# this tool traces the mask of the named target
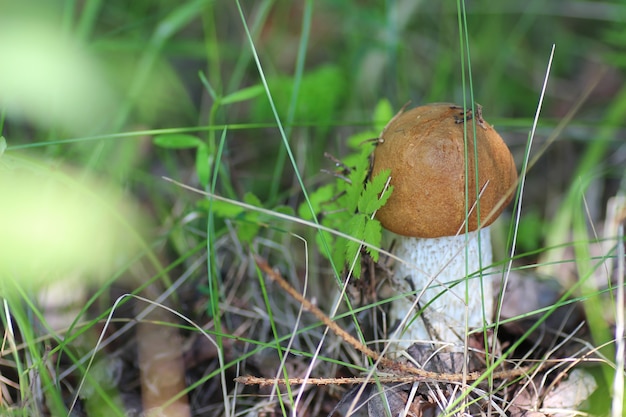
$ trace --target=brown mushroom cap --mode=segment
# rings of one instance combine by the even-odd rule
[[[377,213],[376,217],[386,229],[401,235],[426,238],[453,236],[464,231],[464,223],[467,210],[474,206],[476,199],[476,179],[473,137],[474,128],[470,112],[463,124],[463,108],[449,103],[438,103],[415,108],[398,115],[388,123],[374,152],[372,176],[385,169],[391,169],[391,180],[394,190],[388,201]],[[485,227],[493,222],[512,199],[513,193],[506,195],[517,180],[516,168],[510,151],[497,132],[476,113],[476,127],[479,189],[484,189],[480,198],[480,210],[481,226]],[[470,232],[478,228],[476,208],[474,208],[468,222]],[[467,131],[468,151],[467,169],[464,160],[464,125]],[[469,200],[466,209],[465,184],[466,171],[468,175]]]

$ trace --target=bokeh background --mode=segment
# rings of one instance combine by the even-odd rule
[[[91,218],[73,232],[51,228],[52,240],[72,255],[63,255],[63,269],[15,292],[7,291],[7,299],[21,306],[25,325],[36,320],[35,332],[17,337],[31,342],[39,354],[52,346],[59,358],[65,357],[58,345],[62,337],[43,323],[52,322],[48,298],[39,298],[56,279],[65,290],[53,293],[54,303],[74,313],[54,326],[72,336],[83,319],[96,336],[117,295],[157,283],[151,299],[164,295],[178,277],[190,277],[167,305],[219,335],[232,335],[245,322],[248,313],[225,318],[233,305],[242,311],[255,311],[241,292],[258,290],[245,279],[254,267],[244,247],[264,248],[287,275],[301,276],[306,269],[314,279],[309,296],[325,300],[325,288],[334,281],[323,256],[311,254],[314,265],[305,264],[303,252],[285,241],[284,230],[297,230],[313,244],[315,231],[293,225],[273,225],[270,217],[254,217],[203,202],[203,197],[163,180],[163,176],[238,201],[288,213],[296,212],[305,191],[311,192],[334,178],[321,170],[335,169],[325,152],[340,159],[351,152],[346,139],[381,123],[373,114],[381,100],[389,100],[392,109],[432,102],[481,103],[484,117],[495,126],[510,147],[520,170],[529,161],[516,251],[524,265],[542,264],[542,273],[567,289],[575,279],[551,263],[576,263],[561,245],[571,242],[576,223],[585,229],[604,224],[608,199],[624,192],[626,159],[626,4],[620,1],[440,1],[388,0],[248,1],[97,0],[0,1],[0,15],[0,173],[5,177],[24,171],[35,177],[17,188],[4,186],[2,200],[11,199],[11,211],[0,211],[3,227],[14,226],[1,244],[14,249],[19,235],[19,266],[1,270],[3,282],[10,282],[61,255],[48,253],[49,242],[31,231],[32,223],[14,223],[14,215],[30,206],[65,202],[68,188],[91,214],[90,204],[96,204],[110,223]],[[527,158],[527,147],[553,45],[554,53],[536,134]],[[197,371],[192,379],[206,384],[226,368],[213,352],[195,361],[218,370],[211,378]],[[67,282],[93,296],[89,302],[63,301]],[[3,393],[6,407],[20,409],[19,383]],[[203,397],[203,406],[223,413],[218,389]],[[76,364],[98,337],[85,340],[68,362]],[[228,340],[217,343],[229,358],[239,351]],[[511,211],[499,230],[504,243]],[[80,220],[81,214],[61,205],[60,209]],[[36,209],[31,216],[56,223]],[[34,200],[24,194],[39,196],[47,188],[47,199]],[[61,359],[55,365],[60,375],[67,365]],[[238,335],[259,339],[249,328]],[[497,259],[509,256],[502,243]],[[22,353],[15,353],[14,361],[26,360]],[[223,313],[226,324],[213,323]],[[163,280],[164,270],[172,275],[172,281]],[[20,304],[27,293],[33,303]],[[94,251],[106,256],[94,261]],[[59,404],[72,396],[64,393]]]

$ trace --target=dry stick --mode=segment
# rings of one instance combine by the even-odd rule
[[[415,375],[403,376],[379,376],[374,379],[369,377],[352,377],[330,378],[296,378],[282,379],[266,378],[251,376],[243,376],[235,378],[235,381],[247,385],[251,385],[268,386],[276,384],[283,385],[300,385],[304,384],[319,385],[350,385],[375,383],[392,384],[406,384],[424,380],[426,379]]]
[[[299,293],[281,276],[279,272],[270,267],[267,261],[257,256],[255,260],[260,269],[264,272],[293,298],[302,304],[303,308],[311,313],[343,340],[359,351],[390,370],[405,374],[400,376],[382,377],[377,377],[376,380],[385,383],[407,383],[428,380],[442,382],[452,382],[475,381],[481,378],[483,374],[479,372],[473,372],[468,374],[458,373],[441,373],[423,370],[381,356],[376,352],[364,345],[332,320],[316,306],[306,299]],[[282,384],[298,385],[305,383],[304,379],[300,378],[279,379],[269,378],[261,378],[250,376],[235,377],[236,382],[248,385],[263,385]],[[307,378],[306,383],[316,385],[339,384],[353,384],[375,382],[370,378]],[[495,379],[509,379],[525,375],[537,367],[530,366],[495,372],[491,375]]]

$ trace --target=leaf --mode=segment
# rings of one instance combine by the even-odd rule
[[[335,240],[335,236],[330,233],[326,231],[319,230],[316,234],[316,242],[317,246],[321,249],[321,254],[328,259],[328,252],[325,248],[328,246],[330,249],[330,251],[333,255],[338,252],[334,249],[336,244]],[[339,268],[343,268],[344,262],[342,259],[340,262],[335,264]],[[333,260],[336,261],[334,257],[333,256]]]
[[[163,148],[174,149],[185,149],[194,148],[200,146],[204,144],[200,139],[195,136],[186,134],[180,134],[169,134],[159,135],[154,137],[153,142],[156,145]]]
[[[294,85],[293,77],[284,75],[275,76],[267,79],[269,88],[272,93],[272,98],[281,118],[285,119],[290,112],[296,121],[316,124],[319,129],[331,121],[337,119],[336,113],[340,110],[341,105],[347,94],[347,83],[343,72],[338,66],[330,65],[326,65],[309,70],[303,75],[298,92],[298,99],[296,103],[291,103]],[[267,98],[263,97],[255,101],[251,110],[252,120],[266,121],[274,119],[273,113]],[[295,104],[295,108],[289,107]]]
[[[379,246],[382,239],[382,227],[379,221],[374,219],[373,220],[368,218],[365,224],[364,235],[364,241],[375,246]],[[368,246],[366,250],[371,256],[373,261],[377,262],[379,258],[379,251],[373,248]]]
[[[316,214],[320,214],[322,210],[323,203],[330,201],[333,197],[336,191],[336,184],[329,184],[319,188],[309,195],[309,201],[310,201],[314,211]],[[312,220],[313,216],[306,201],[298,206],[298,214],[300,218],[307,220]]]
[[[367,215],[371,215],[385,204],[391,194],[394,187],[390,186],[385,190],[385,186],[390,174],[390,170],[388,169],[380,172],[370,181],[368,181],[359,201],[358,207],[358,211]],[[384,189],[385,191],[382,195]]]
[[[196,154],[196,173],[198,177],[200,183],[205,189],[207,186],[209,181],[211,164],[211,159],[209,153],[208,146],[203,143],[197,147]]]
[[[260,225],[256,219],[249,219],[244,217],[244,218],[237,222],[236,232],[238,237],[242,242],[247,243],[251,243],[254,238],[258,235],[260,229]]]
[[[379,133],[375,136],[378,137],[379,134],[393,117],[394,115],[392,107],[388,99],[382,99],[378,102],[374,112],[374,121],[375,127]]]
[[[304,75],[300,86],[299,97],[296,112],[296,120],[300,121],[315,122],[322,124],[337,118],[335,113],[344,97],[347,90],[346,87],[347,83],[344,75],[339,66],[329,65],[325,65],[314,69]]]
[[[212,207],[214,214],[220,217],[236,221],[236,231],[237,235],[242,242],[249,243],[257,236],[262,223],[260,213],[251,210],[247,210],[239,206],[226,202],[217,200],[212,202]],[[243,201],[251,206],[262,207],[261,202],[257,196],[249,192],[244,195]]]
[[[345,251],[345,262],[347,267],[351,267],[356,257],[355,267],[353,273],[356,278],[360,277],[360,255],[361,243],[357,241],[353,240],[344,239]],[[346,234],[350,235],[357,239],[364,240],[367,223],[369,219],[365,215],[357,214],[351,218],[347,225]]]
[[[244,88],[227,95],[220,100],[220,104],[230,104],[249,100],[257,97],[261,95],[264,91],[263,85],[260,84]]]
[[[381,132],[376,132],[372,130],[367,130],[369,131],[360,132],[353,135],[349,137],[346,141],[349,147],[353,149],[361,149],[361,147],[369,141],[376,140],[379,136]]]
[[[246,211],[238,218],[239,222],[236,229],[237,235],[242,242],[250,243],[258,235],[261,225],[260,213],[253,211]],[[247,192],[244,196],[243,201],[248,204],[257,207],[262,207],[262,204],[259,198],[251,192]]]
[[[361,161],[362,163],[364,156],[369,162],[369,156],[374,149],[374,142],[368,143],[362,145],[359,149],[362,152],[356,153],[352,153],[341,159],[345,165],[349,167],[353,167],[357,166]]]
[[[245,211],[242,207],[225,201],[217,200],[202,200],[198,202],[198,207],[208,210],[210,208],[215,215],[223,218],[234,219],[241,215]]]
[[[285,205],[278,205],[271,210],[274,211],[274,212],[290,216],[294,216],[294,211],[292,207]]]
[[[369,168],[369,153],[362,152],[361,157],[357,162],[357,164],[348,176],[350,183],[346,191],[346,209],[350,212],[356,211],[360,197],[364,187],[365,180],[368,174]]]
[[[260,200],[255,194],[251,192],[247,192],[244,196],[243,201],[248,204],[254,206],[258,207],[262,207],[262,204]]]

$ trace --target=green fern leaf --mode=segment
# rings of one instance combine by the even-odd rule
[[[367,182],[359,200],[358,207],[358,211],[367,215],[371,215],[377,210],[385,204],[393,189],[392,185],[385,189],[390,172],[390,170],[384,170],[377,174],[371,181]]]

